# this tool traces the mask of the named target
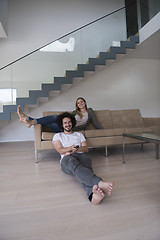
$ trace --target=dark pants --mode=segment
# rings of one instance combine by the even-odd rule
[[[61,131],[57,123],[57,119],[58,115],[51,115],[47,116],[39,118],[35,119],[37,118],[27,117],[27,120],[35,120],[36,124],[42,124],[43,126],[51,128],[54,132],[59,133],[57,132],[61,132]]]
[[[75,154],[68,155],[64,157],[61,161],[61,168],[64,173],[68,174],[72,174],[82,185],[86,192],[89,199],[90,201],[92,198],[92,188],[94,185],[98,185],[98,183],[102,180],[100,177],[96,176],[92,169],[92,166],[91,161],[88,155],[84,153],[73,153]]]

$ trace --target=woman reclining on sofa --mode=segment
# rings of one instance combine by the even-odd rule
[[[95,115],[92,108],[87,108],[87,104],[85,99],[81,97],[79,97],[76,101],[76,105],[75,103],[76,109],[71,113],[75,116],[76,120],[76,125],[73,130],[77,131],[80,130],[85,130],[89,123],[92,122],[92,123],[96,129],[102,129],[102,128],[96,119]],[[57,123],[57,116],[59,115],[52,115],[39,118],[33,118],[28,116],[21,110],[20,106],[18,106],[17,111],[20,121],[21,122],[25,123],[25,125],[29,128],[34,125],[38,124],[42,124],[43,126],[51,128],[54,132],[58,133],[59,132],[63,130],[61,129],[60,129]]]

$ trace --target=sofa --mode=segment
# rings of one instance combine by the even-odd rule
[[[86,139],[89,148],[104,147],[105,149],[105,155],[108,156],[107,146],[109,146],[122,144],[122,134],[124,133],[143,132],[147,132],[160,131],[160,118],[147,118],[142,117],[139,109],[131,109],[127,110],[95,110],[94,112],[96,117],[98,121],[101,125],[103,129],[95,129],[91,122],[85,131],[81,131],[84,135]],[[52,142],[53,135],[56,134],[49,128],[45,127],[40,124],[34,126],[34,136],[35,158],[35,162],[38,163],[38,155],[40,151],[45,150],[49,150],[54,149]],[[125,144],[142,143],[144,142],[136,139],[129,138],[125,138]],[[43,116],[58,114],[62,112],[47,111],[49,112],[43,112]]]

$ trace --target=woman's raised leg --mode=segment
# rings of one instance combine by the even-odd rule
[[[20,106],[18,106],[17,111],[17,113],[21,122],[25,123],[25,125],[29,128],[34,125],[38,124],[42,124],[42,125],[50,128],[55,132],[59,132],[61,131],[57,123],[57,115],[51,115],[39,118],[33,118],[29,116],[28,116],[21,110]]]

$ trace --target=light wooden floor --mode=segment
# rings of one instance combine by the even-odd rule
[[[111,197],[105,198],[99,206],[93,206],[88,200],[84,191],[79,183],[72,177],[61,172],[59,162],[59,156],[55,151],[45,152],[41,153],[40,160],[37,166],[34,162],[34,150],[32,142],[24,142],[20,143],[0,143],[0,240],[103,240],[160,240],[160,160],[154,159],[154,145],[150,144],[145,144],[143,152],[140,145],[127,146],[126,151],[126,165],[122,164],[121,146],[109,148],[109,158],[104,158],[104,149],[90,150],[89,154],[92,158],[93,162],[93,167],[96,174],[106,180],[115,180],[115,186]]]

